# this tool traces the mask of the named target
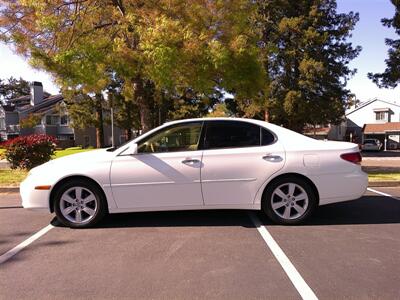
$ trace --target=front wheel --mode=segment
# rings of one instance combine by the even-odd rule
[[[106,201],[103,195],[97,186],[90,182],[78,180],[71,180],[65,184],[56,192],[54,206],[55,212],[58,219],[61,223],[69,227],[78,228],[82,228],[92,226],[103,218],[107,210]]]
[[[282,178],[277,180],[268,186],[264,196],[262,208],[263,210],[270,219],[276,223],[286,225],[291,225],[300,224],[312,214],[317,205],[317,198],[311,186],[303,179],[295,177],[290,177],[286,178]]]

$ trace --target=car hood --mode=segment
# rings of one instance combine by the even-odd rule
[[[50,161],[32,169],[31,168],[31,173],[34,173],[39,170],[47,168],[54,168],[55,166],[60,167],[64,169],[68,169],[74,166],[79,165],[88,164],[110,160],[114,157],[114,153],[110,152],[105,149],[99,149],[97,150],[93,150],[85,152],[69,155],[59,158],[51,160]]]

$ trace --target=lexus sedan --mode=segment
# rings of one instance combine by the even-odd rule
[[[30,209],[43,209],[55,214],[61,223],[71,227],[88,227],[98,222],[108,213],[119,213],[145,211],[219,209],[234,209],[261,210],[273,221],[280,224],[299,224],[311,215],[317,206],[360,198],[367,188],[367,176],[360,168],[361,156],[357,145],[353,143],[315,140],[276,125],[258,120],[227,118],[204,118],[173,121],[152,130],[115,149],[96,150],[56,159],[32,169],[20,187],[23,207]]]

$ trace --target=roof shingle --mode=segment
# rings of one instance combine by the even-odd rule
[[[386,132],[395,131],[399,131],[400,133],[400,122],[387,122],[389,123],[373,124],[365,124],[363,128],[364,135],[365,134],[374,134],[380,133],[384,134]]]

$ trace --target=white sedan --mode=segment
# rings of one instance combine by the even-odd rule
[[[262,210],[274,222],[282,224],[298,224],[310,216],[317,206],[360,198],[366,190],[368,179],[360,166],[361,156],[357,145],[352,143],[315,140],[281,127],[266,122],[249,119],[219,118],[205,118],[169,122],[144,134],[116,149],[98,150],[73,155],[51,161],[33,169],[20,187],[23,207],[30,209],[44,209],[55,214],[62,223],[71,227],[84,227],[94,225],[108,213],[173,210],[230,209]]]

